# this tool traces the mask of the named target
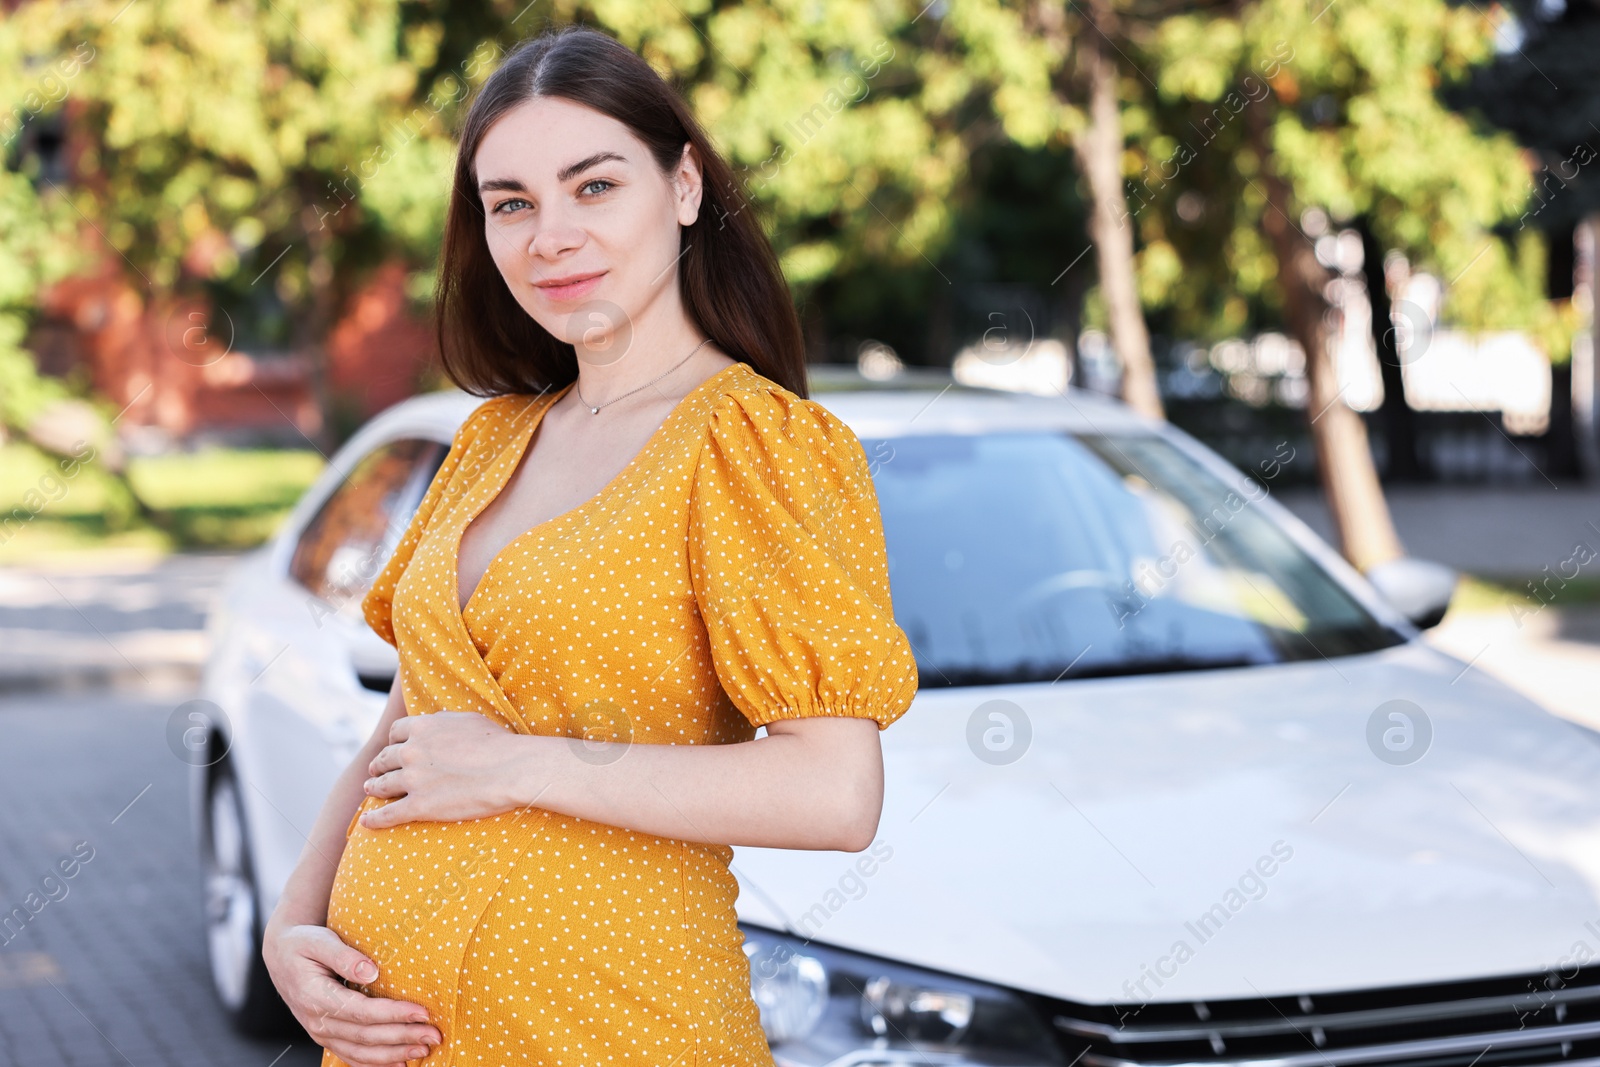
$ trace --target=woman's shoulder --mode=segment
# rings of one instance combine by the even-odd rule
[[[714,395],[701,466],[728,473],[734,467],[769,479],[831,482],[841,486],[853,486],[867,475],[867,463],[863,446],[851,428],[819,401],[803,397],[746,363],[743,371],[729,374]]]
[[[713,434],[739,434],[761,442],[776,443],[776,437],[799,441],[856,443],[855,435],[844,422],[819,401],[801,396],[747,362],[741,362],[742,371],[728,375],[715,396],[711,421]]]

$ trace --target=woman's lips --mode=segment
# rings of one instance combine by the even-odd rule
[[[605,271],[594,276],[566,285],[542,285],[536,286],[544,294],[551,299],[560,301],[581,298],[593,290],[605,276]]]

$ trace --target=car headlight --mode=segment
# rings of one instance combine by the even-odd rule
[[[1067,1062],[1045,1021],[1017,994],[1006,989],[819,944],[767,930],[745,927],[753,996],[760,1010],[762,1024],[778,1067],[874,1067],[878,1065],[937,1064],[952,1067],[1045,1067]]]

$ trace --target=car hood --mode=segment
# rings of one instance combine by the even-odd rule
[[[736,848],[740,919],[831,944],[1085,1003],[1204,1000],[1352,989],[1541,971],[1600,951],[1600,745],[1595,734],[1550,714],[1456,660],[1414,641],[1379,653],[1267,667],[1018,686],[924,690],[906,715],[883,733],[887,794],[875,844],[862,853]],[[1410,713],[1421,758],[1399,763],[1368,723],[1396,709]],[[1010,710],[1020,759],[987,763],[981,735],[996,710]]]

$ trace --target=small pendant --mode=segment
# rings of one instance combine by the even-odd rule
[[[597,407],[591,407],[591,414],[598,414],[600,409]]]

